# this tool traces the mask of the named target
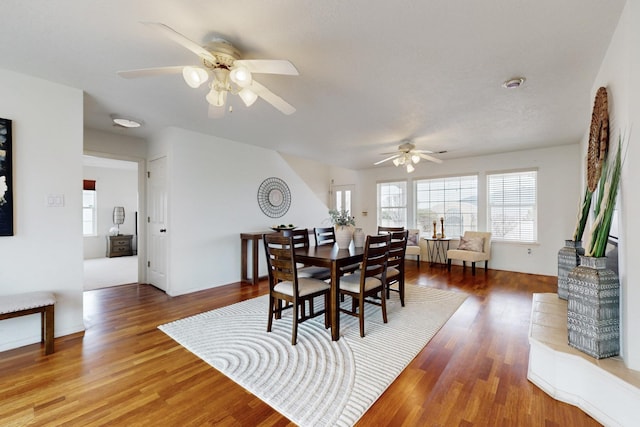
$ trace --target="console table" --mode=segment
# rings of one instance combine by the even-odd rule
[[[241,282],[248,283],[254,285],[258,284],[259,278],[258,268],[259,266],[259,261],[258,252],[259,242],[264,234],[274,233],[271,231],[263,231],[261,232],[248,232],[240,234],[241,242]],[[248,245],[251,241],[252,276],[248,278],[248,260],[249,256],[248,251]]]
[[[424,237],[425,242],[426,240],[428,253],[429,253],[430,265],[433,265],[437,263],[443,264],[447,264],[447,252],[449,248],[451,238],[434,238]]]

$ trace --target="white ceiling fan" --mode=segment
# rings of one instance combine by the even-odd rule
[[[382,153],[383,155],[392,154],[392,155],[373,164],[378,165],[390,160],[393,160],[393,164],[397,167],[402,166],[406,167],[407,172],[411,174],[415,169],[414,165],[418,163],[422,159],[423,159],[437,163],[442,163],[442,160],[428,154],[435,154],[431,151],[427,150],[416,150],[415,145],[411,140],[403,140],[399,146],[397,151],[393,153]]]
[[[255,80],[252,75],[261,73],[285,75],[300,75],[294,65],[289,60],[270,60],[260,59],[246,60],[240,59],[240,52],[229,42],[221,38],[216,38],[203,47],[164,24],[153,22],[142,22],[146,26],[157,29],[166,37],[198,55],[201,61],[201,65],[188,65],[141,69],[116,72],[123,78],[135,78],[182,73],[185,82],[192,88],[198,88],[210,79],[209,91],[205,98],[210,103],[209,115],[215,117],[223,114],[228,92],[238,94],[246,106],[250,106],[260,97],[286,115],[294,113],[296,109],[280,97]]]

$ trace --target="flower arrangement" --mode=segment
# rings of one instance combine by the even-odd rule
[[[355,217],[349,215],[349,211],[344,209],[340,210],[332,209],[329,212],[331,222],[335,226],[355,226]]]
[[[598,185],[599,192],[598,193],[594,211],[596,217],[590,231],[590,238],[589,245],[586,251],[586,256],[595,257],[604,257],[611,227],[613,215],[615,209],[616,199],[620,181],[622,166],[622,137],[619,137],[617,151],[611,165],[607,161],[603,166],[602,173]]]

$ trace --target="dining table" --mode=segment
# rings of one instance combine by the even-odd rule
[[[330,315],[331,335],[333,341],[338,341],[340,337],[340,298],[339,285],[342,268],[361,262],[363,259],[364,251],[364,247],[355,247],[352,241],[349,247],[343,249],[339,248],[337,244],[330,245],[310,246],[307,248],[300,248],[295,251],[296,262],[321,267],[329,268],[331,273],[330,286],[330,304],[329,311]]]

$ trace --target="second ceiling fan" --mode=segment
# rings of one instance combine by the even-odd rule
[[[259,96],[284,114],[289,115],[296,111],[294,107],[254,79],[252,74],[300,75],[294,65],[289,60],[272,60],[260,59],[242,60],[238,50],[229,42],[221,38],[217,38],[205,45],[201,46],[164,24],[153,22],[142,23],[159,31],[166,37],[193,52],[200,58],[201,64],[197,65],[187,65],[120,71],[116,74],[124,78],[133,78],[182,73],[185,82],[192,88],[197,88],[211,79],[208,85],[210,89],[206,97],[210,107],[210,116],[218,116],[224,113],[224,109],[228,93],[238,94],[246,106],[251,106]]]
[[[402,166],[405,167],[408,173],[412,173],[415,169],[414,165],[418,163],[422,159],[437,163],[442,163],[442,160],[432,156],[429,154],[435,154],[431,151],[427,150],[417,150],[414,143],[409,140],[403,140],[396,152],[381,153],[384,154],[392,154],[392,155],[373,164],[378,165],[391,160],[396,167]]]

